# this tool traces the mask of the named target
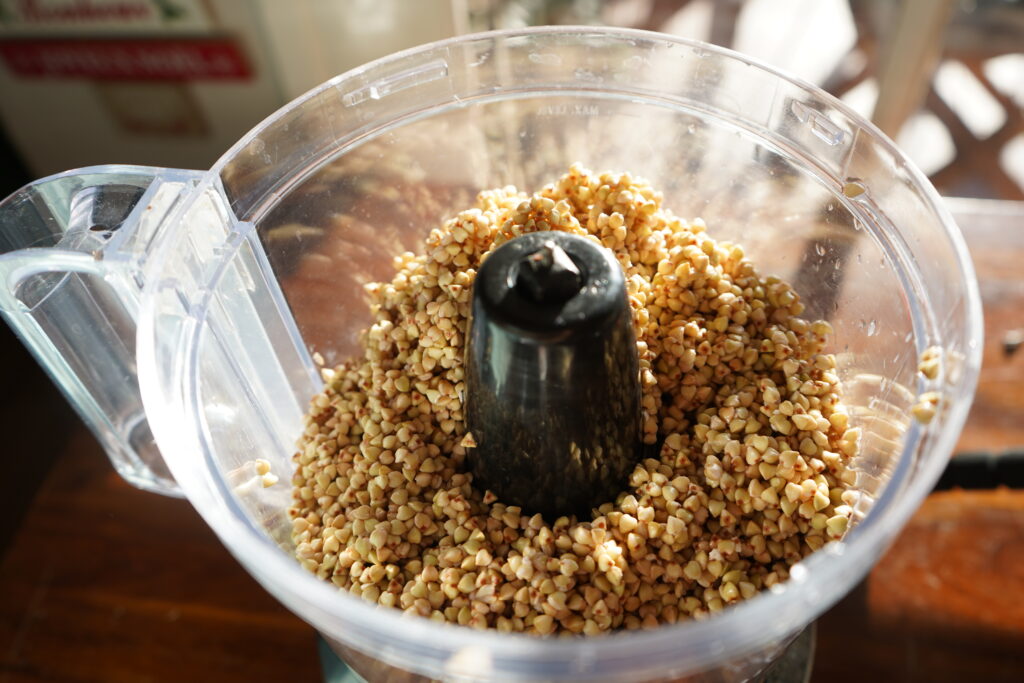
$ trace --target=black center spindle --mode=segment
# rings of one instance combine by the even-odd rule
[[[466,421],[476,444],[467,455],[477,485],[492,490],[505,504],[521,506],[526,513],[542,513],[549,521],[566,514],[588,515],[592,508],[615,498],[642,452],[640,437],[640,392],[636,344],[622,270],[611,252],[590,239],[559,232],[538,232],[515,238],[494,251],[481,266],[475,282],[466,363]]]
[[[581,272],[565,251],[552,240],[547,239],[538,250],[522,258],[516,266],[516,286],[537,304],[546,305],[563,303],[578,293],[583,283]]]

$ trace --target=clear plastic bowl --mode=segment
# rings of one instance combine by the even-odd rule
[[[175,484],[159,470],[161,453],[176,483],[239,561],[278,599],[324,634],[338,652],[373,681],[404,671],[447,680],[658,680],[697,675],[702,680],[739,680],[758,673],[792,637],[863,577],[937,480],[963,426],[980,364],[981,316],[976,283],[962,238],[925,177],[875,128],[822,91],[727,50],[651,33],[601,28],[542,28],[461,37],[396,54],[335,78],[279,111],[241,140],[208,173],[102,167],[41,181],[4,203],[0,225],[12,246],[0,260],[7,282],[3,310],[77,404],[127,478],[149,488],[173,492]],[[441,625],[362,602],[301,569],[292,554],[288,514],[293,447],[308,399],[322,386],[313,355],[335,364],[356,352],[358,332],[369,320],[361,283],[390,277],[392,255],[420,244],[427,233],[484,189],[512,184],[531,192],[559,176],[575,160],[592,169],[628,171],[664,191],[664,204],[682,217],[703,217],[713,237],[740,242],[761,270],[794,281],[812,315],[829,319],[853,422],[864,429],[857,484],[865,493],[850,533],[794,567],[790,581],[704,621],[591,638],[544,639]],[[107,242],[85,239],[67,211],[19,242],[9,227],[34,195],[56,205],[111,179],[146,192],[121,228]],[[131,380],[89,377],[79,338],[56,335],[72,304],[52,274],[65,272],[105,310],[113,298],[128,313],[96,334],[124,340],[120,352],[137,367],[142,404],[121,396],[138,390]],[[943,393],[938,415],[926,426],[909,418],[915,396],[928,389]],[[916,372],[919,353],[932,345],[944,349],[943,372],[930,382]],[[268,459],[283,483],[264,490],[255,482],[254,459]]]

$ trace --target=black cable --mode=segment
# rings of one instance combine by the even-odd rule
[[[1002,453],[982,452],[968,452],[956,454],[950,461],[933,490],[940,491],[954,488],[973,489],[990,489],[1002,486],[1015,489],[1024,487],[1024,449],[1013,449]]]

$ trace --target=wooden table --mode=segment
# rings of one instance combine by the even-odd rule
[[[950,491],[931,494],[868,578],[820,620],[815,681],[1024,681],[1024,491],[1003,489],[987,491]],[[970,416],[956,451],[1024,450],[1024,349],[1008,356],[1002,343],[1009,331],[1024,328],[1024,273],[1020,265],[1024,252],[1024,203],[965,200],[949,201],[967,240],[981,285],[985,319],[985,343],[981,378]]]
[[[0,682],[29,681],[221,681],[317,681],[321,678],[314,631],[267,595],[237,564],[187,503],[137,491],[116,476],[94,440],[71,416],[16,347],[6,338],[2,349],[9,362],[3,376],[8,393],[2,425],[9,438],[0,501],[27,500],[49,452],[60,454],[20,523],[16,506],[4,514],[0,530],[14,533],[0,563]],[[867,580],[819,621],[815,681],[1024,681],[1024,492],[998,491],[933,493]],[[986,309],[985,367],[975,407],[959,449],[1002,449],[1024,445],[1024,351],[1007,358],[1000,342],[1006,330],[1024,326],[1024,283],[1019,264],[1024,253],[1024,210],[1017,204],[961,204],[955,207],[977,263]]]

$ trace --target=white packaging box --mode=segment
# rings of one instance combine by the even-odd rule
[[[201,169],[208,167],[245,132],[293,98],[337,74],[394,51],[454,35],[456,27],[452,0],[0,0],[0,122],[32,174],[38,176],[94,164],[121,163]]]

